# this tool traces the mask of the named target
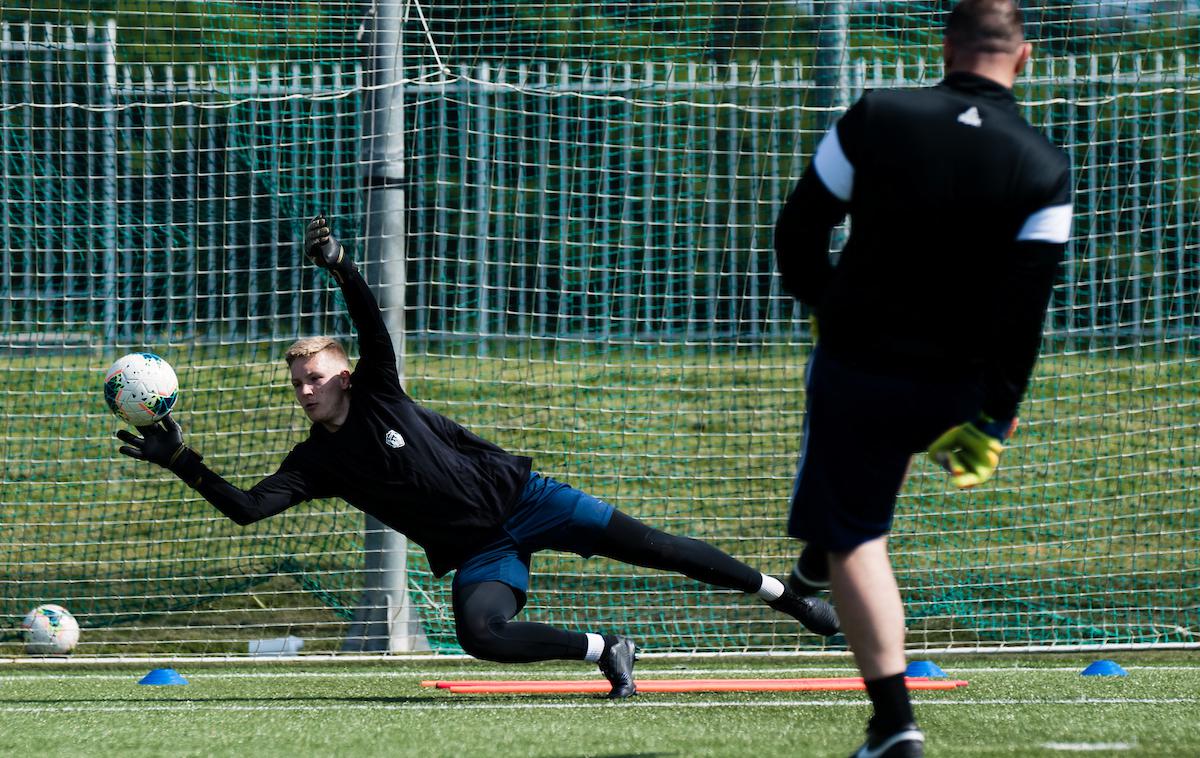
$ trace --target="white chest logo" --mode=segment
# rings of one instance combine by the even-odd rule
[[[405,446],[405,442],[402,436],[397,432],[393,430],[389,430],[385,435],[384,441],[389,446],[393,448],[400,448]]]
[[[982,120],[977,107],[972,106],[957,117],[957,121],[962,124],[977,128],[982,126]]]

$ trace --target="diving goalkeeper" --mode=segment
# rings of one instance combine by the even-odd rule
[[[612,634],[572,631],[544,624],[512,621],[527,602],[531,554],[548,549],[609,557],[629,564],[677,572],[707,584],[753,594],[819,635],[834,635],[838,627],[835,612],[824,600],[797,596],[774,577],[763,574],[706,543],[653,529],[597,498],[532,470],[530,458],[511,454],[412,400],[401,386],[391,340],[375,298],[344,247],[333,238],[325,218],[317,217],[306,228],[305,253],[317,266],[327,269],[339,284],[359,336],[360,359],[352,372],[344,347],[327,336],[297,340],[285,353],[296,400],[313,423],[308,438],[294,447],[275,472],[247,491],[233,486],[203,464],[201,455],[185,445],[179,425],[169,416],[157,424],[117,433],[123,454],[166,467],[236,523],[247,525],[310,499],[339,497],[423,546],[435,576],[455,571],[452,595],[457,637],[464,650],[477,658],[512,663],[565,658],[596,662],[612,686],[609,697],[620,698],[636,694],[632,673],[637,648],[632,640]]]

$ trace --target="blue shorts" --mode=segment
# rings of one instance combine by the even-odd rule
[[[486,581],[499,581],[524,593],[528,592],[531,554],[541,550],[550,549],[574,553],[586,558],[592,556],[596,537],[607,527],[615,508],[608,503],[570,486],[532,472],[520,501],[502,528],[503,536],[468,559],[457,569],[453,582],[454,589]]]
[[[872,374],[846,366],[829,356],[824,350],[816,349],[811,355],[806,374],[806,407],[802,449],[795,480],[788,526],[788,535],[833,552],[844,552],[889,532],[896,500],[913,455],[924,450],[943,432],[978,415],[981,399],[978,381],[942,382]]]

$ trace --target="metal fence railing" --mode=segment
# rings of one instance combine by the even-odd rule
[[[410,344],[443,339],[767,340],[793,338],[803,326],[775,278],[771,240],[774,216],[825,127],[829,114],[810,105],[813,85],[798,62],[757,65],[612,64],[588,69],[483,66],[405,85],[409,227],[407,251]],[[9,344],[58,333],[103,344],[134,342],[151,333],[174,339],[283,339],[322,328],[338,312],[324,283],[300,262],[296,243],[304,219],[318,207],[343,219],[345,237],[356,235],[363,209],[362,142],[369,97],[362,68],[121,68],[106,29],[87,29],[38,41],[5,26],[0,51],[0,223],[9,232],[7,262],[0,274],[0,320]],[[1075,233],[1049,326],[1057,334],[1166,340],[1200,330],[1200,245],[1194,228],[1200,202],[1200,89],[1196,61],[1178,56],[1056,59],[1037,66],[1019,88],[1027,117],[1072,155],[1076,186]],[[863,61],[852,68],[850,100],[865,88],[930,84],[940,75],[940,65]]]

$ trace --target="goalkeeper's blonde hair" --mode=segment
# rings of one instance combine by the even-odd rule
[[[331,352],[336,359],[348,366],[349,362],[346,351],[341,343],[336,339],[325,336],[319,336],[299,339],[288,348],[285,354],[286,363],[290,368],[296,360],[309,357],[324,352]]]

